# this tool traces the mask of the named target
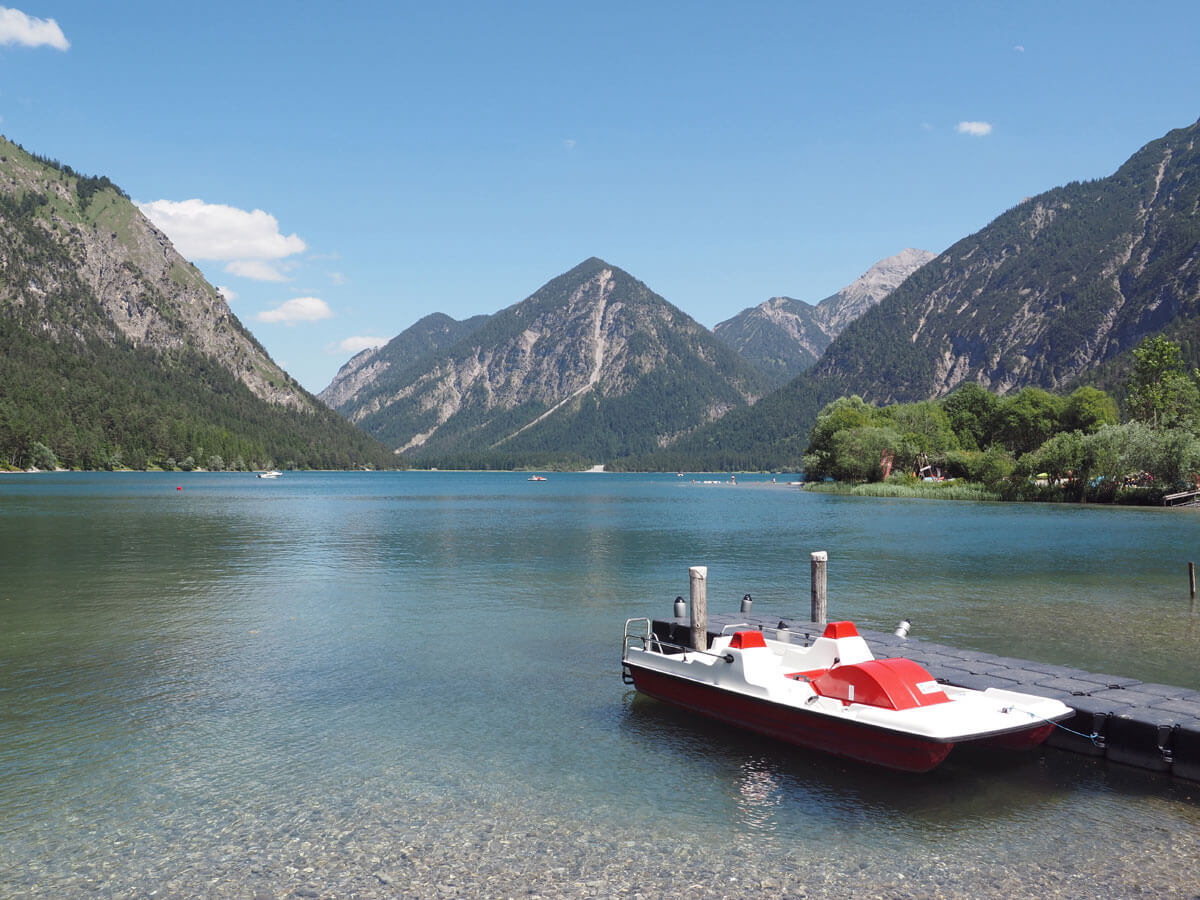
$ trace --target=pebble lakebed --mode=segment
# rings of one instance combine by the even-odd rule
[[[887,848],[821,838],[810,841],[746,834],[724,844],[703,832],[656,834],[614,829],[614,809],[587,821],[574,809],[548,818],[543,797],[538,815],[530,815],[531,803],[438,790],[422,794],[409,791],[339,810],[336,804],[314,800],[273,808],[213,810],[209,821],[182,820],[167,809],[143,828],[111,830],[102,823],[79,821],[80,844],[74,848],[39,846],[36,833],[8,843],[0,853],[0,893],[13,900],[50,897],[182,898],[372,898],[693,898],[699,900],[768,896],[783,898],[1085,898],[1108,896],[1194,899],[1200,896],[1200,858],[1194,834],[1149,825],[1115,850],[1108,841],[1090,845],[1076,834],[1069,841],[1041,847],[1042,857],[1023,849],[1019,858],[991,848],[985,835],[968,835],[965,847],[934,844],[899,857]]]

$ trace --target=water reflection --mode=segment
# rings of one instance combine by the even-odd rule
[[[741,772],[733,783],[736,789],[736,820],[740,826],[751,832],[754,840],[759,840],[777,830],[775,811],[783,799],[783,791],[778,778],[767,759],[749,756],[741,763]]]
[[[1007,753],[959,747],[933,772],[919,774],[896,772],[762,738],[629,691],[622,700],[625,713],[620,725],[625,738],[668,760],[690,793],[677,799],[697,812],[715,800],[704,784],[729,784],[731,792],[709,813],[727,815],[743,832],[784,835],[793,840],[819,835],[848,837],[860,829],[870,829],[874,840],[910,842],[917,833],[925,840],[943,840],[967,828],[978,834],[1044,832],[1048,822],[1060,827],[1071,819],[1070,829],[1091,827],[1077,810],[1080,793],[1115,799],[1161,796],[1166,803],[1191,803],[1200,793],[1165,777],[1046,747],[1027,753]],[[1200,803],[1188,815],[1200,825]],[[1136,819],[1130,810],[1121,817]]]
[[[892,876],[934,879],[975,871],[980,859],[1017,867],[1063,866],[1086,854],[1102,868],[1150,843],[1163,853],[1200,826],[1194,795],[1165,779],[1047,750],[1027,757],[978,759],[957,753],[927,776],[894,773],[788,747],[696,718],[628,692],[619,679],[619,626],[629,616],[666,614],[676,593],[687,593],[687,565],[710,565],[709,608],[736,609],[743,592],[755,595],[755,612],[791,618],[806,607],[809,550],[829,549],[831,610],[889,630],[901,614],[914,614],[916,636],[1132,674],[1196,677],[1194,624],[1165,571],[1193,537],[1179,517],[997,507],[848,503],[773,486],[704,488],[664,478],[563,476],[532,486],[519,475],[419,473],[340,475],[289,473],[273,484],[235,475],[23,477],[0,480],[0,785],[0,894],[22,894],[33,881],[80,886],[69,866],[77,858],[126,876],[126,895],[133,855],[103,848],[107,834],[134,832],[145,871],[168,868],[184,846],[194,860],[322,837],[323,828],[369,835],[370,850],[346,849],[356,860],[388,855],[398,832],[411,832],[422,847],[475,846],[484,819],[521,833],[510,851],[544,870],[544,856],[595,845],[645,871],[660,872],[646,835],[663,835],[664,860],[681,851],[737,874],[752,860],[771,876],[819,872],[824,846],[847,847],[868,895]],[[1200,869],[1196,851],[1185,848],[1170,863],[1183,873]],[[1136,561],[1121,555],[1132,544],[1145,548]]]

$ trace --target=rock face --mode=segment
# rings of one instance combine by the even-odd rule
[[[715,326],[714,333],[767,375],[772,384],[782,384],[811,366],[845,327],[897,288],[908,276],[935,257],[934,253],[910,248],[877,263],[851,284],[815,305],[786,297],[774,297]]]
[[[0,306],[32,322],[61,342],[81,331],[110,340],[118,332],[134,346],[168,351],[188,346],[232,372],[252,393],[271,404],[296,409],[311,409],[314,401],[271,358],[231,312],[222,297],[110,181],[79,176],[71,170],[34,157],[0,137],[0,194],[7,203],[0,220],[7,256],[1,261]]]
[[[406,361],[382,349],[353,359],[324,393],[339,411],[373,435],[411,457],[475,454],[524,458],[546,453],[593,463],[668,446],[681,435],[757,398],[763,389],[762,377],[704,328],[619,268],[594,258],[551,281],[527,299],[482,320],[457,323],[445,316],[434,323],[448,343],[423,326]],[[408,331],[387,346],[413,337]]]
[[[84,468],[176,466],[237,469],[285,465],[337,468],[396,465],[396,457],[306,392],[274,362],[205,279],[107,178],[82,176],[62,164],[33,156],[0,138],[0,461],[7,466],[26,466],[34,456],[44,464]]]
[[[1021,202],[917,270],[881,302],[851,322],[831,344],[817,364],[748,409],[695,436],[682,451],[714,445],[761,460],[798,460],[807,445],[809,432],[823,406],[841,396],[859,395],[871,403],[913,402],[941,397],[967,382],[976,382],[1001,395],[1027,386],[1066,391],[1083,383],[1111,389],[1114,375],[1143,338],[1160,333],[1179,342],[1190,365],[1200,364],[1200,123],[1196,123],[1147,144],[1108,178],[1062,186]]]
[[[1055,390],[1072,385],[1151,335],[1165,330],[1179,335],[1194,331],[1200,311],[1200,125],[1175,130],[1138,151],[1112,176],[1091,182],[1071,184],[1022,201],[979,232],[959,242],[919,270],[883,302],[849,324],[812,372],[876,402],[917,400],[944,395],[969,380],[1002,394],[1029,385]]]
[[[894,291],[914,272],[936,257],[934,253],[919,249],[907,248],[899,253],[878,262],[852,283],[835,294],[819,302],[816,308],[817,320],[832,337],[836,337],[852,321],[858,318]]]
[[[423,318],[383,346],[362,351],[342,366],[331,383],[317,396],[333,408],[339,410],[351,407],[356,398],[385,389],[385,385],[398,382],[405,372],[413,366],[419,366],[424,358],[447,347],[476,330],[487,320],[487,316],[476,316],[460,322],[442,313],[433,313]]]

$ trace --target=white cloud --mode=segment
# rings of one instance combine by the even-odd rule
[[[258,313],[254,319],[266,323],[280,323],[291,325],[301,322],[313,322],[333,317],[333,312],[323,300],[313,297],[302,297],[289,300],[275,308]]]
[[[262,260],[236,260],[224,266],[224,271],[230,274],[253,280],[273,282],[285,282],[290,279],[273,263]]]
[[[975,121],[960,121],[955,128],[958,133],[978,137],[987,136],[992,130],[992,126],[989,122]]]
[[[278,266],[267,263],[306,251],[307,244],[296,234],[283,235],[274,216],[260,209],[248,211],[222,204],[209,204],[197,198],[183,201],[160,200],[137,204],[144,215],[167,235],[180,253],[188,259],[228,261],[227,272],[243,277],[267,281],[286,281],[287,277]]]
[[[71,46],[55,20],[34,18],[19,10],[0,6],[0,44],[17,44],[29,47],[49,46],[65,52]]]
[[[370,348],[380,347],[388,343],[388,339],[384,338],[368,336],[351,336],[333,345],[331,352],[349,353],[353,355]]]
[[[1014,45],[1013,50],[1018,53],[1024,53],[1025,49],[1024,45],[1017,44],[1019,45]]]
[[[238,299],[238,294],[230,288],[223,286],[217,286],[216,290],[221,297],[228,303],[232,303]]]

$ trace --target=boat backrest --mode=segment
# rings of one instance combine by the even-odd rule
[[[708,650],[713,653],[720,653],[729,647],[732,639],[732,635],[720,635],[713,638]]]
[[[864,639],[857,634],[850,637],[831,638],[823,636],[816,639],[807,654],[805,668],[810,669],[827,668],[836,664],[853,664],[875,659]]]
[[[731,670],[739,673],[749,683],[766,686],[780,677],[780,657],[768,647],[760,631],[744,631],[733,634],[725,648],[733,659]]]

